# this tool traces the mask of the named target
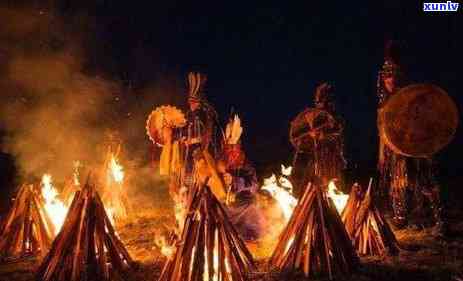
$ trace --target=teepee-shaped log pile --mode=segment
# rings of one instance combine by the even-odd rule
[[[15,258],[30,255],[43,254],[47,252],[51,245],[54,231],[53,225],[45,211],[42,200],[38,192],[35,190],[33,185],[23,185],[20,188],[11,209],[2,224],[0,232],[0,256],[10,258]]]
[[[181,238],[177,246],[174,256],[167,261],[165,265],[159,281],[192,281],[215,280],[242,281],[247,279],[247,275],[250,270],[254,268],[254,263],[250,253],[232,225],[223,207],[207,186],[204,186],[194,191],[189,204],[189,211],[186,218]]]
[[[319,186],[309,184],[303,196],[298,203],[285,229],[281,235],[278,243],[270,260],[270,265],[281,270],[299,270],[303,271],[304,275],[309,278],[316,276],[327,276],[331,280],[338,275],[346,275],[351,273],[359,263],[358,258],[353,247],[342,222],[332,201],[326,195]]]
[[[36,280],[44,281],[48,281],[52,280],[56,281],[101,280],[126,280],[132,264],[131,258],[116,234],[105,211],[103,204],[97,192],[87,183],[82,190],[76,193],[61,230],[53,243],[50,251],[39,268],[37,273]]]
[[[371,255],[398,254],[399,250],[398,244],[394,234],[384,217],[373,202],[371,195],[371,179],[369,186],[364,196],[360,186],[354,185],[350,195],[348,206],[345,210],[342,217],[343,221],[357,251],[361,255]]]

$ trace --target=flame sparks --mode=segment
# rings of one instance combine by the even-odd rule
[[[330,181],[328,185],[328,190],[327,194],[329,198],[331,198],[339,214],[341,214],[347,203],[347,202],[349,195],[345,194],[338,190],[334,182],[335,181]]]
[[[264,179],[264,184],[261,189],[268,191],[271,195],[278,203],[283,213],[286,222],[288,222],[292,214],[294,209],[297,204],[297,200],[292,194],[293,187],[291,183],[287,178],[291,173],[292,167],[285,168],[282,164],[282,175],[278,179],[273,173],[271,177]]]
[[[52,177],[48,174],[44,174],[42,178],[42,195],[45,201],[44,207],[53,224],[54,228],[55,236],[59,232],[64,222],[67,212],[67,208],[64,204],[58,197],[58,192],[52,184]]]

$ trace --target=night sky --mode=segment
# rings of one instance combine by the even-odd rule
[[[336,87],[337,109],[346,121],[346,152],[350,172],[362,177],[374,172],[377,147],[376,114],[376,74],[383,62],[383,46],[387,39],[399,40],[403,46],[402,59],[410,80],[420,82],[432,82],[442,87],[455,99],[462,113],[461,59],[462,41],[461,10],[456,14],[423,14],[421,2],[415,1],[325,1],[254,1],[212,1],[119,1],[59,1],[53,4],[58,13],[66,18],[70,26],[81,28],[79,19],[91,18],[85,38],[85,47],[89,59],[87,68],[100,71],[134,89],[142,88],[167,74],[176,76],[180,82],[189,69],[205,71],[209,75],[208,96],[224,121],[229,116],[231,108],[240,114],[245,125],[244,143],[249,156],[261,171],[282,162],[289,163],[292,157],[292,149],[288,141],[288,128],[290,120],[303,109],[312,104],[313,92],[317,84],[323,81],[330,81]],[[447,178],[455,177],[462,172],[459,146],[463,139],[460,128],[457,138],[438,157],[441,163],[441,176]]]

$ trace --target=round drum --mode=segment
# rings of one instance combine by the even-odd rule
[[[326,111],[314,108],[308,108],[296,116],[291,123],[290,128],[289,136],[292,144],[298,151],[303,152],[313,152],[315,142],[319,139],[314,139],[310,133],[316,130],[324,131],[324,129],[330,129],[337,122],[332,115]],[[330,134],[328,130],[322,135],[326,138],[330,138]]]
[[[380,137],[389,148],[396,153],[411,157],[429,157],[448,145],[453,138],[457,128],[459,119],[458,111],[455,104],[445,91],[435,85],[427,84],[414,84],[403,88],[389,97],[378,111],[378,126]]]
[[[162,146],[164,142],[163,132],[164,128],[180,128],[186,125],[186,121],[185,116],[181,110],[173,106],[168,105],[164,105],[158,107],[150,113],[147,120],[146,125],[147,134],[153,143]]]

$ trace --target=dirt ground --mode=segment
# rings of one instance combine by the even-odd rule
[[[415,281],[440,280],[463,281],[463,222],[453,220],[449,237],[445,239],[437,239],[432,236],[429,229],[418,230],[410,229],[395,231],[396,235],[404,250],[396,257],[361,257],[361,267],[352,276],[340,278],[340,280],[363,280],[386,281],[400,280]],[[137,216],[133,218],[127,223],[118,227],[118,234],[125,244],[132,257],[136,262],[136,267],[133,276],[133,280],[142,281],[157,280],[163,265],[164,259],[154,241],[155,234],[161,229],[168,228],[173,219],[171,213],[168,209],[156,210],[147,208],[142,212],[137,212]],[[34,280],[34,271],[39,262],[36,258],[27,258],[20,261],[0,264],[0,281],[19,281]],[[258,260],[259,270],[250,276],[250,280],[264,280],[268,281],[287,280],[303,280],[295,276],[290,277],[281,273],[275,272],[270,273],[266,270],[265,259]]]

